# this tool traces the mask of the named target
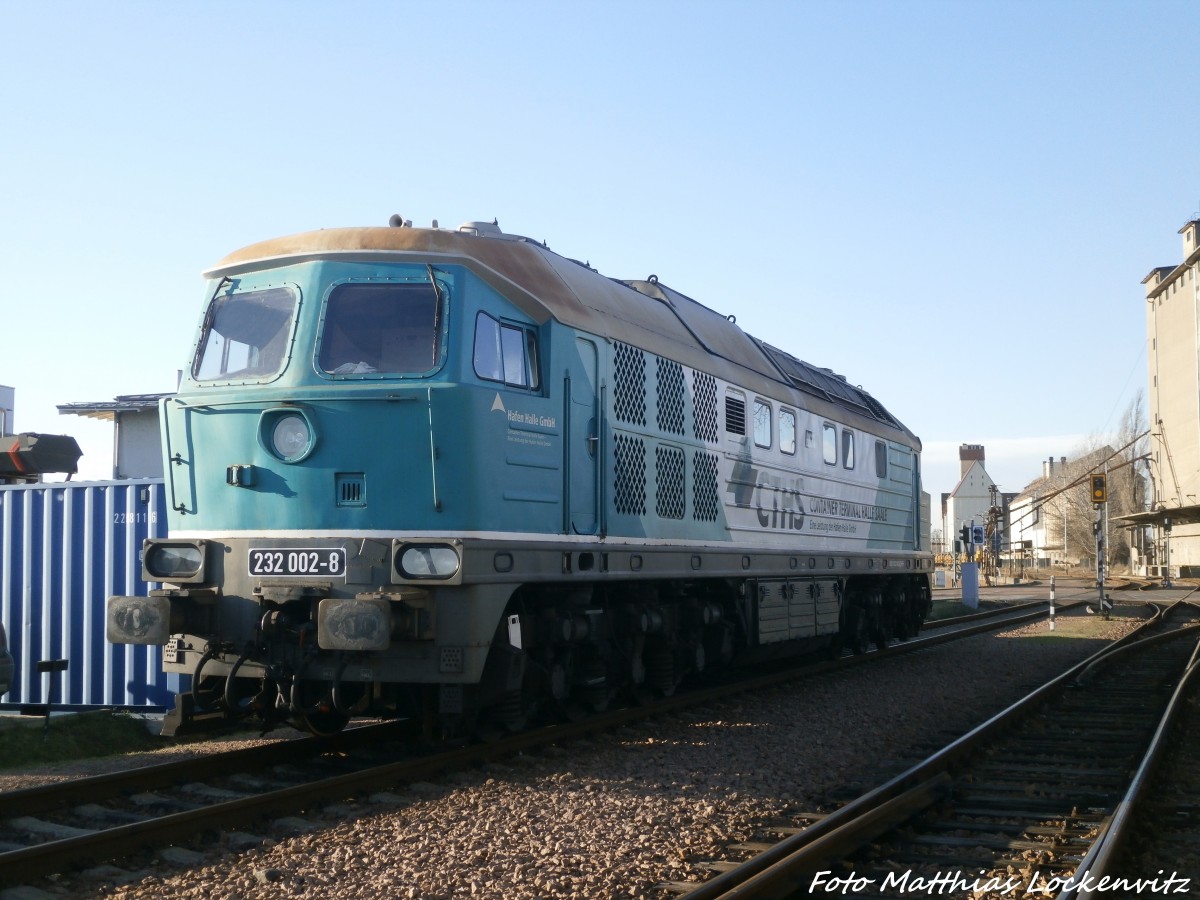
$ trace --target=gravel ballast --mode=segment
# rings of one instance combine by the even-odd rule
[[[873,786],[902,770],[917,747],[926,753],[1002,709],[1052,675],[1132,629],[1142,615],[1140,606],[1119,603],[1111,622],[1079,613],[1059,616],[1056,631],[1043,622],[1002,634],[984,635],[810,679],[634,727],[589,742],[450,777],[440,783],[384,787],[374,796],[328,808],[259,835],[232,835],[198,862],[169,863],[161,859],[135,872],[115,869],[38,885],[49,895],[134,898],[279,897],[343,898],[378,897],[628,898],[665,896],[653,886],[664,881],[700,881],[709,876],[696,862],[733,856],[724,849],[732,841],[753,839],[760,824],[792,811],[814,809],[839,792]]]

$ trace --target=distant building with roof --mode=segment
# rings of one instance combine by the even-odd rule
[[[1042,475],[1029,483],[1010,503],[1010,534],[1014,559],[1020,557],[1033,566],[1094,566],[1096,546],[1095,524],[1106,522],[1103,513],[1108,513],[1106,540],[1109,564],[1137,563],[1143,549],[1134,543],[1134,559],[1130,560],[1130,544],[1117,518],[1136,507],[1144,489],[1144,477],[1137,474],[1112,447],[1106,445],[1069,462],[1065,456],[1044,460]],[[1090,492],[1090,475],[1108,473],[1108,502],[1103,509],[1093,504]]]
[[[71,414],[96,419],[112,421],[114,425],[113,479],[161,478],[164,474],[158,411],[160,400],[174,395],[170,393],[118,395],[113,401],[68,403],[56,406],[60,414]]]
[[[0,436],[8,435],[15,433],[13,422],[14,418],[15,398],[15,389],[10,386],[0,385]]]
[[[1150,574],[1163,574],[1169,564],[1172,576],[1200,573],[1200,404],[1196,403],[1200,392],[1200,282],[1200,218],[1193,218],[1181,228],[1183,259],[1178,265],[1154,268],[1143,280],[1146,300],[1152,494],[1148,510],[1121,517],[1131,526],[1149,526],[1153,532],[1147,552],[1147,569]]]
[[[960,461],[960,480],[952,491],[941,495],[943,541],[948,552],[953,550],[955,541],[964,525],[985,524],[989,521],[991,508],[998,499],[997,486],[985,470],[985,447],[979,444],[962,444],[959,451]]]

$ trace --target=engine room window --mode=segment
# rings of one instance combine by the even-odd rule
[[[534,389],[539,387],[536,335],[531,330],[507,323],[503,323],[483,312],[477,314],[473,358],[474,371],[481,379],[502,382],[510,386]]]
[[[877,477],[881,479],[886,478],[887,474],[887,449],[885,443],[877,440],[875,443],[875,465]]]
[[[842,463],[844,468],[849,469],[853,469],[855,465],[854,448],[854,433],[849,429],[843,429],[842,436]]]
[[[794,411],[782,409],[779,415],[779,442],[780,450],[786,454],[794,454],[796,450],[796,417]]]
[[[198,380],[261,379],[278,374],[284,366],[297,295],[291,288],[280,287],[262,290],[219,294],[210,302],[192,371],[193,377]]]
[[[826,464],[831,465],[836,465],[838,456],[837,449],[837,442],[836,427],[831,423],[827,422],[823,424],[823,459]]]
[[[441,313],[441,298],[430,282],[345,283],[334,288],[327,301],[317,364],[324,373],[343,376],[378,374],[415,374],[428,372],[438,365]]]
[[[772,427],[771,407],[766,402],[759,400],[754,400],[754,407],[753,434],[756,446],[766,448],[771,447]]]

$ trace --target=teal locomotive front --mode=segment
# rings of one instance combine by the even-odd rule
[[[263,242],[232,254],[208,274],[204,313],[180,390],[161,406],[170,535],[143,548],[144,577],[157,584],[148,597],[113,596],[106,614],[110,642],[163,644],[166,669],[193,676],[188,710],[299,720],[315,731],[337,730],[355,712],[380,709],[435,716],[444,729],[490,719],[513,728],[539,707],[603,706],[622,689],[671,691],[686,672],[769,652],[794,651],[846,638],[854,645],[915,632],[929,604],[928,524],[920,519],[919,441],[862,391],[742,333],[733,322],[656,282],[616,282],[528,240],[473,222],[456,232],[402,227],[337,229]]]

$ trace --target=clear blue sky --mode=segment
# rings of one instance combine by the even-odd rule
[[[959,443],[985,444],[988,471],[1004,490],[1020,490],[1048,456],[1070,455],[1085,436],[1110,434],[1146,377],[1143,275],[1182,259],[1178,229],[1200,210],[1200,139],[1193,73],[1200,23],[1194,2],[563,2],[5,3],[5,51],[0,57],[0,234],[5,274],[0,383],[16,387],[16,429],[76,435],[85,451],[81,475],[105,478],[111,470],[111,426],[57,413],[56,404],[173,389],[200,314],[203,270],[232,249],[266,237],[322,227],[381,224],[397,212],[421,226],[490,218],[619,278],[657,276],[768,340],[869,390],[926,441],[925,487],[935,498],[957,482]]]

